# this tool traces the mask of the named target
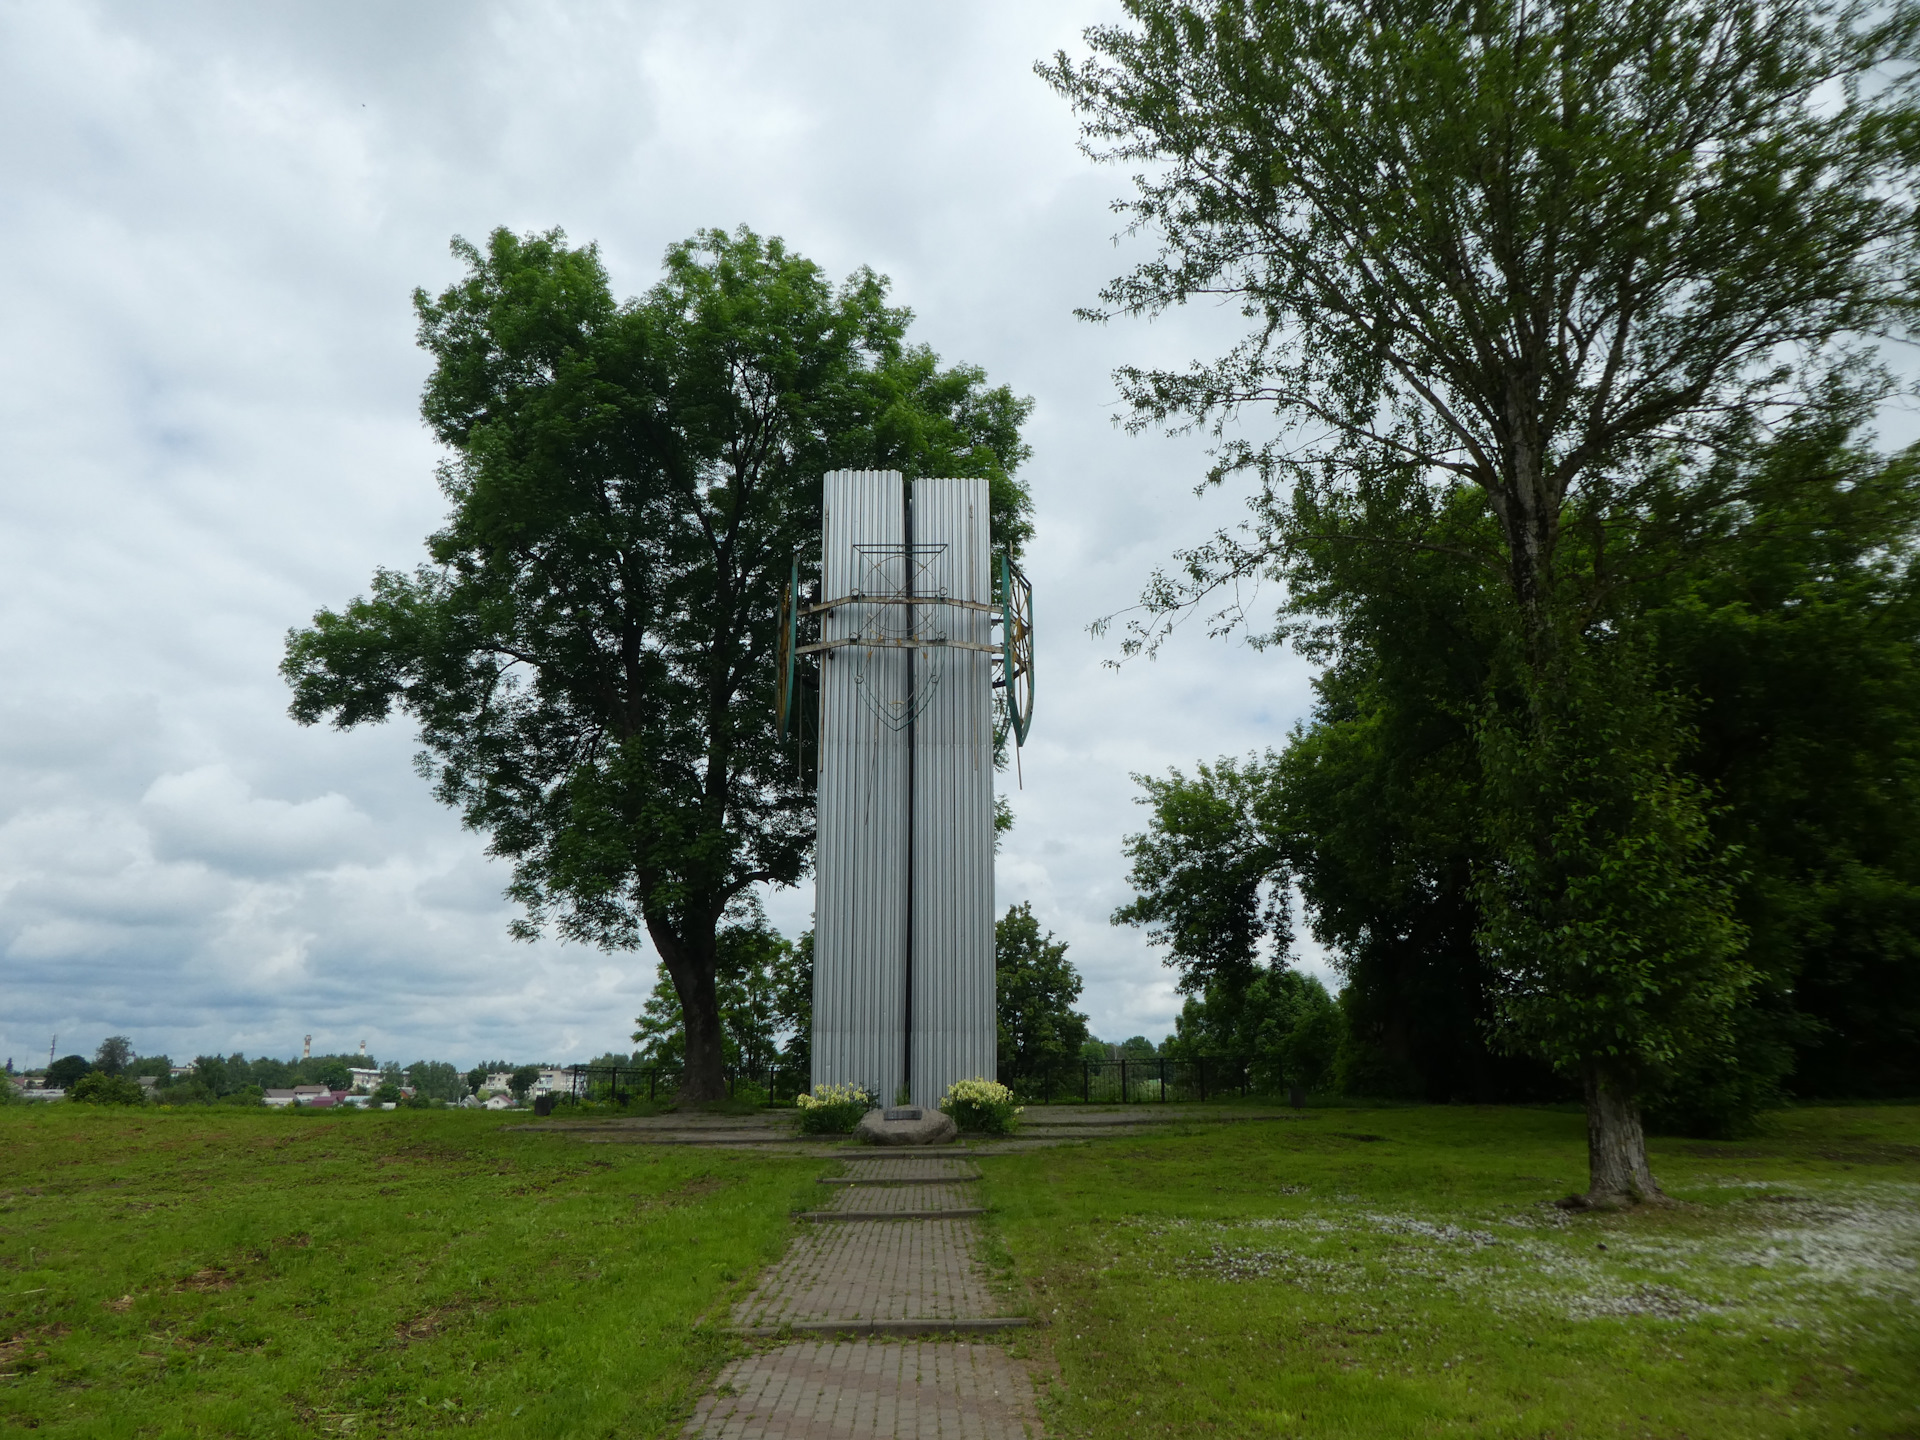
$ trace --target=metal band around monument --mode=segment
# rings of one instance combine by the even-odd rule
[[[800,615],[798,588],[798,557],[791,562],[789,581],[781,599],[779,618],[775,708],[778,734],[783,740],[793,737],[798,725],[797,681],[800,652],[798,628]]]
[[[1002,674],[997,685],[1004,690],[1006,711],[1016,744],[1023,747],[1031,725],[1034,696],[1032,586],[1024,574],[1004,552],[1000,557],[1001,644]]]

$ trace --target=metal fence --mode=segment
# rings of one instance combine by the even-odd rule
[[[1020,1100],[1030,1103],[1121,1103],[1196,1102],[1225,1095],[1276,1094],[1290,1090],[1278,1061],[1262,1057],[1126,1057],[1100,1061],[1084,1060],[1007,1081]]]
[[[598,1101],[623,1104],[642,1099],[654,1102],[669,1101],[677,1094],[683,1070],[678,1066],[621,1066],[575,1065],[564,1068],[570,1085],[562,1097],[576,1101]],[[791,1100],[809,1087],[807,1072],[774,1066],[749,1070],[730,1069],[725,1072],[727,1098],[737,1098],[745,1094],[769,1104]]]
[[[1280,1061],[1272,1057],[1125,1057],[1119,1059],[1074,1061],[1039,1074],[1016,1077],[1006,1081],[1023,1104],[1199,1102],[1228,1095],[1277,1095],[1291,1092]],[[670,1103],[680,1087],[681,1067],[667,1065],[642,1067],[579,1065],[566,1067],[569,1085],[557,1098],[623,1104],[639,1100]],[[810,1078],[805,1070],[775,1067],[725,1071],[728,1098],[751,1098],[770,1104],[789,1102],[809,1088]]]

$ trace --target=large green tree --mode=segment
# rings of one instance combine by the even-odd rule
[[[1027,902],[1011,907],[996,924],[997,1073],[1001,1081],[1023,1095],[1039,1092],[1049,1078],[1060,1080],[1077,1061],[1089,1037],[1087,1016],[1073,1009],[1082,992],[1082,979],[1067,955],[1067,945],[1042,929]]]
[[[1732,1013],[1726,1050],[1685,1050],[1648,1065],[1645,1091],[1659,1120],[1700,1134],[1740,1130],[1784,1089],[1811,1096],[1907,1094],[1920,1079],[1920,850],[1903,818],[1920,810],[1920,454],[1876,456],[1845,409],[1791,428],[1757,453],[1732,460],[1745,502],[1717,543],[1673,545],[1659,576],[1638,589],[1632,628],[1646,638],[1664,690],[1687,699],[1682,771],[1709,794],[1716,843],[1739,857],[1731,892],[1756,981]],[[1420,523],[1435,545],[1396,561],[1356,539],[1393,523],[1391,516],[1324,512],[1292,571],[1287,621],[1322,666],[1314,710],[1281,751],[1144,781],[1149,828],[1128,842],[1138,897],[1119,917],[1149,923],[1184,970],[1194,949],[1210,964],[1203,1004],[1224,1017],[1253,940],[1265,940],[1263,887],[1297,886],[1312,932],[1337,958],[1347,984],[1347,1082],[1363,1092],[1486,1101],[1552,1093],[1537,1065],[1489,1046],[1502,975],[1474,940],[1483,927],[1474,874],[1487,865],[1486,794],[1475,722],[1498,641],[1499,583],[1454,553],[1492,518],[1467,501]]]
[[[642,299],[616,303],[595,247],[569,248],[562,235],[492,234],[484,250],[455,241],[467,275],[436,297],[416,292],[420,342],[435,361],[421,408],[449,455],[439,474],[451,511],[418,570],[376,573],[371,593],[291,634],[283,667],[297,720],[351,726],[405,712],[420,728],[423,767],[437,794],[514,866],[509,894],[525,908],[522,936],[550,924],[566,937],[620,951],[650,940],[679,998],[687,1031],[683,1101],[718,1099],[725,1083],[715,937],[724,917],[756,886],[798,881],[812,843],[812,794],[770,722],[777,604],[792,559],[817,567],[821,474],[841,466],[988,477],[998,540],[1018,545],[1027,505],[1013,474],[1026,453],[1019,431],[1030,405],[969,367],[942,368],[928,349],[906,343],[910,312],[888,304],[886,281],[864,269],[836,287],[809,261],[747,230],[702,232],[667,251],[664,278]]]
[[[801,1070],[807,1044],[799,1032],[810,1027],[812,977],[810,931],[798,946],[775,931],[756,908],[749,906],[741,917],[723,925],[716,938],[716,989],[720,1010],[726,1067],[759,1079],[784,1058],[787,1070]],[[630,1038],[640,1047],[629,1064],[684,1066],[686,1030],[679,999],[669,977],[660,975]],[[779,1042],[783,1032],[790,1038],[783,1050]]]
[[[1469,553],[1501,581],[1500,653],[1475,729],[1488,793],[1478,941],[1497,966],[1496,1013],[1507,1037],[1578,1076],[1588,1103],[1591,1204],[1657,1197],[1639,1124],[1645,1072],[1683,1049],[1720,1049],[1751,977],[1700,787],[1679,769],[1681,708],[1621,615],[1664,519],[1706,538],[1714,515],[1737,505],[1713,459],[1749,442],[1761,421],[1823,399],[1837,374],[1860,371],[1851,341],[1902,322],[1915,279],[1913,3],[1835,7],[1804,0],[1497,0],[1461,7],[1422,0],[1128,0],[1132,23],[1089,30],[1090,58],[1058,57],[1041,71],[1084,114],[1090,150],[1140,167],[1132,214],[1163,248],[1104,292],[1109,312],[1151,313],[1200,295],[1233,297],[1253,323],[1242,344],[1185,372],[1123,372],[1138,422],[1227,422],[1251,405],[1276,410],[1293,428],[1271,442],[1227,442],[1216,473],[1255,476],[1254,525],[1193,554],[1148,594],[1150,611],[1178,610],[1239,576],[1286,575],[1319,510],[1369,489],[1472,497],[1490,514],[1492,543]],[[1399,526],[1371,540],[1404,551]]]

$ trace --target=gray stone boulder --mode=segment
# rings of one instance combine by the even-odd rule
[[[870,1110],[860,1121],[855,1131],[856,1137],[865,1143],[892,1146],[936,1145],[952,1142],[958,1134],[953,1120],[938,1109],[915,1107]]]

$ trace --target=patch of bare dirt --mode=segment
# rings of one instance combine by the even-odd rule
[[[32,1370],[50,1357],[44,1346],[65,1336],[69,1331],[67,1325],[57,1325],[21,1331],[0,1342],[0,1376]]]
[[[177,1282],[173,1288],[176,1293],[190,1292],[211,1293],[229,1290],[237,1283],[235,1277],[222,1266],[204,1267]]]
[[[395,1324],[394,1335],[396,1344],[401,1347],[433,1338],[451,1325],[471,1320],[496,1308],[498,1302],[461,1297],[423,1311]]]
[[[731,1186],[733,1181],[715,1175],[703,1175],[688,1180],[676,1186],[652,1196],[634,1195],[636,1211],[671,1210],[699,1201]]]

